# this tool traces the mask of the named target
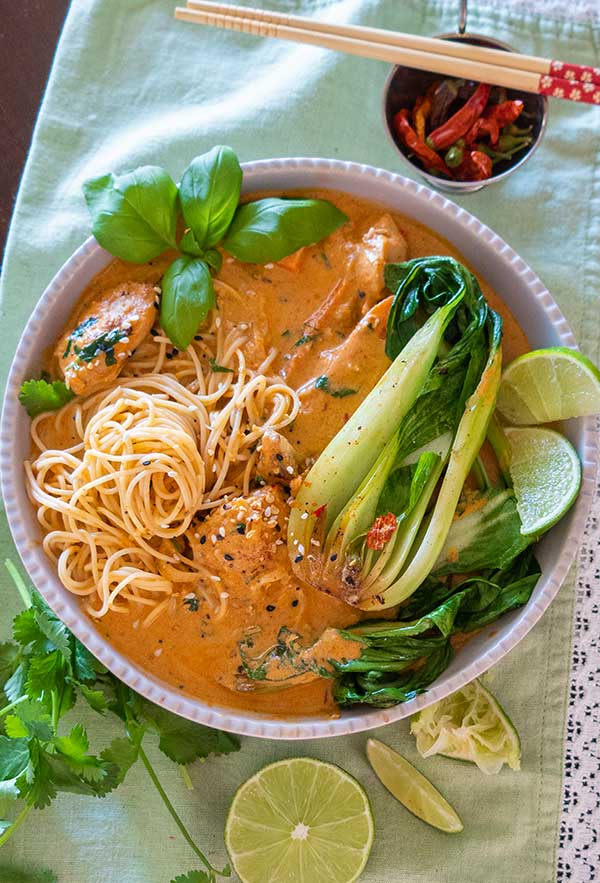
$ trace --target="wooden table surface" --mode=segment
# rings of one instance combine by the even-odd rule
[[[31,140],[32,133],[62,25],[70,0],[6,0],[2,5],[0,20],[0,127],[2,133],[2,160],[0,164],[0,256],[3,252],[6,236],[16,194]]]

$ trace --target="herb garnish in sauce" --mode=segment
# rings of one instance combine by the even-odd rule
[[[320,390],[330,395],[335,398],[344,398],[357,393],[356,389],[345,387],[340,387],[336,389],[331,389],[329,377],[326,375],[320,375],[315,382],[315,387]]]
[[[69,355],[73,341],[80,338],[87,329],[97,322],[97,317],[91,316],[84,320],[73,330],[69,336],[66,348],[63,354],[63,358],[65,358]]]
[[[222,365],[218,364],[214,358],[209,359],[209,364],[212,372],[217,373],[234,373],[233,369]]]
[[[80,349],[76,344],[73,348],[78,360],[82,362],[90,362],[95,358],[103,353],[105,354],[105,361],[107,366],[111,366],[117,363],[114,351],[114,346],[128,336],[130,329],[114,329],[110,331],[102,334]]]

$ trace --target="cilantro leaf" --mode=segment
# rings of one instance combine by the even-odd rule
[[[83,697],[94,711],[103,714],[108,708],[107,700],[105,694],[100,690],[94,690],[80,682],[77,686]]]
[[[180,875],[170,881],[170,883],[210,883],[210,878],[204,871],[196,870],[192,870],[186,874]]]
[[[26,769],[30,758],[29,747],[26,739],[20,738],[13,739],[0,734],[0,781],[4,781],[14,779],[21,775]]]
[[[48,382],[42,379],[25,381],[22,385],[19,394],[19,400],[26,409],[29,417],[35,417],[44,412],[56,410],[62,407],[74,397],[74,393],[61,381]]]
[[[52,721],[43,704],[38,701],[27,700],[23,702],[6,718],[5,725],[7,735],[12,738],[35,738],[41,741],[51,741],[53,734]]]
[[[54,873],[48,870],[36,871],[27,871],[8,865],[0,865],[0,880],[7,881],[11,883],[58,883],[58,879]]]
[[[0,685],[4,685],[7,680],[11,677],[18,666],[20,661],[21,653],[20,649],[12,642],[0,643]]]
[[[211,358],[209,361],[210,370],[214,373],[234,373],[234,369],[221,365],[216,362],[215,358]]]
[[[117,738],[111,742],[110,746],[102,752],[100,756],[103,761],[108,764],[113,764],[116,768],[115,787],[123,781],[131,766],[138,760],[140,740],[133,741],[127,738]]]
[[[24,661],[17,667],[10,678],[3,684],[3,691],[10,703],[19,698],[24,694],[26,681],[28,672],[28,662]]]
[[[85,646],[75,639],[74,644],[73,671],[76,678],[81,681],[95,681],[98,674],[105,674],[107,670]]]
[[[168,757],[176,763],[186,765],[199,758],[205,758],[211,754],[225,754],[239,750],[240,744],[236,737],[201,725],[175,715],[149,702],[145,702],[143,713],[150,726],[159,736],[159,748]]]
[[[33,698],[41,698],[60,686],[64,671],[64,658],[60,651],[56,650],[44,656],[33,656],[30,662],[26,685],[28,694]]]

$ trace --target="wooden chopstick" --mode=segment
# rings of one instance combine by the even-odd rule
[[[474,45],[466,42],[450,41],[370,27],[322,22],[311,18],[285,14],[273,11],[213,2],[206,0],[187,0],[187,9],[215,13],[331,34],[438,54],[515,69],[582,82],[588,82],[600,85],[600,69],[587,66],[570,64],[545,58]]]
[[[256,36],[276,38],[327,48],[359,56],[431,71],[435,73],[489,83],[523,91],[590,103],[600,104],[600,87],[589,80],[580,82],[520,68],[507,67],[503,62],[513,54],[489,49],[502,64],[485,62],[464,55],[450,54],[457,47],[464,49],[466,44],[398,34],[387,31],[347,25],[332,25],[296,16],[281,16],[277,13],[205,2],[201,0],[189,0],[188,8],[176,7],[175,14],[176,19],[252,34]],[[384,41],[386,34],[389,39],[406,40],[406,46]],[[410,47],[424,44],[419,41],[429,41],[427,50]],[[370,36],[377,31],[377,40],[365,39],[362,34]],[[281,18],[291,23],[280,23]]]

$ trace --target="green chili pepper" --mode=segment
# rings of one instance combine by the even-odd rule
[[[464,139],[462,144],[458,141],[449,148],[444,157],[446,165],[451,168],[456,168],[463,162],[463,153]]]

